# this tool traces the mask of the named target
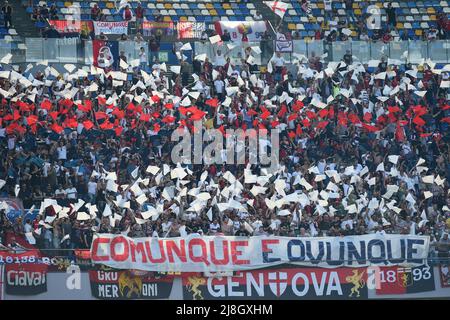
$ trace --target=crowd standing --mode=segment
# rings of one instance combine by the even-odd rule
[[[298,53],[290,69],[281,54],[276,53],[262,72],[252,61],[253,47],[246,48],[239,64],[219,49],[213,58],[202,54],[193,60],[194,83],[189,83],[187,62],[181,61],[181,71],[168,74],[156,55],[159,43],[150,52],[151,73],[141,69],[146,57],[134,67],[128,64],[117,71],[92,67],[89,74],[76,69],[61,73],[49,66],[42,72],[31,73],[27,70],[2,71],[0,98],[0,180],[2,197],[18,197],[26,208],[40,209],[36,218],[11,221],[7,218],[8,205],[3,201],[0,212],[1,244],[10,245],[20,237],[43,249],[88,249],[95,233],[123,234],[132,237],[184,237],[190,234],[247,236],[270,235],[297,237],[337,236],[394,233],[431,236],[431,254],[448,259],[450,247],[448,236],[450,225],[450,141],[449,66],[439,66],[428,60],[419,65],[389,62],[386,56],[375,64],[361,63],[348,51],[339,62],[328,62],[313,53],[308,58]],[[193,133],[195,121],[202,121],[203,129],[216,128],[227,138],[226,129],[252,129],[277,131],[280,137],[279,164],[275,172],[259,164],[198,164],[172,163],[171,152],[178,141],[171,141],[172,132]],[[121,77],[128,71],[132,79]]]

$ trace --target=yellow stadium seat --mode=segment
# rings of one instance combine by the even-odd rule
[[[357,36],[357,32],[356,31],[352,31],[351,35],[352,37],[356,37]]]
[[[421,29],[417,29],[416,28],[415,33],[417,36],[422,36],[423,34],[423,30]]]
[[[66,2],[65,1],[64,6],[67,8],[72,6],[72,3],[70,2]]]
[[[434,14],[435,13],[435,9],[431,7],[427,8],[427,13],[430,14]]]
[[[354,11],[355,15],[361,15],[362,13],[360,9],[355,9]]]
[[[430,20],[432,21],[436,21],[437,19],[436,15],[430,15]]]
[[[210,10],[209,11],[210,15],[213,16],[217,16],[218,15],[216,10],[214,9]]]
[[[397,22],[397,26],[396,24],[397,29],[404,29],[403,23],[399,22]]]
[[[165,3],[164,6],[165,9],[169,10],[173,8],[171,3]]]
[[[231,9],[231,5],[229,3],[225,3],[224,2],[223,7],[225,10],[230,10]]]
[[[180,22],[187,22],[188,21],[187,17],[183,16],[180,17]]]
[[[171,22],[172,20],[170,16],[164,16],[163,19],[164,22]]]
[[[352,8],[355,9],[359,9],[359,4],[357,3],[353,3]]]
[[[115,8],[114,4],[110,2],[109,2],[107,3],[106,4],[106,8],[111,9]]]
[[[291,30],[296,30],[296,25],[293,23],[289,23],[288,25],[288,29]]]
[[[209,3],[208,3],[204,6],[208,9],[213,9],[214,8],[213,4]]]
[[[324,9],[324,5],[323,2],[319,2],[318,4],[317,2],[317,7],[320,9]]]

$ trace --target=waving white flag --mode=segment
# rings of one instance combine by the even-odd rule
[[[288,5],[288,4],[281,1],[264,1],[264,4],[268,6],[273,12],[282,18],[286,12]]]

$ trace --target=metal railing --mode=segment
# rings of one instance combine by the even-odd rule
[[[373,60],[378,60],[383,56],[391,59],[395,59],[405,63],[418,64],[430,58],[433,62],[445,64],[450,62],[450,41],[446,40],[426,41],[399,41],[387,43],[379,42],[349,41],[328,43],[322,40],[318,41],[293,40],[293,52],[283,54],[288,63],[296,59],[294,53],[302,54],[308,57],[314,52],[318,56],[328,53],[325,61],[340,61],[348,49],[356,59],[364,63]],[[51,63],[72,63],[89,66],[93,63],[93,40],[81,40],[77,38],[48,39],[40,38],[26,38],[21,42],[15,42],[0,40],[0,56],[2,57],[9,53],[12,54],[12,64],[34,63],[46,60]],[[220,46],[216,44],[212,45],[209,41],[197,41],[191,42],[194,55],[206,53],[210,60],[214,59],[215,51],[220,48],[224,54],[229,56],[239,65],[240,59],[245,57],[245,48],[259,46],[262,54],[251,53],[255,58],[255,63],[259,65],[265,65],[273,55],[275,46],[273,40],[267,40],[253,43],[226,43]],[[118,41],[119,50],[124,51],[128,59],[138,59],[139,48],[142,46],[148,50],[148,46],[146,42],[137,43],[133,41]],[[170,64],[178,64],[176,59],[170,61],[171,47],[172,43],[166,43],[166,48],[160,50],[160,61]],[[235,44],[234,48],[228,49],[227,44]]]

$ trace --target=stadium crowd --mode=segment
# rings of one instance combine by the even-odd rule
[[[314,53],[309,57],[296,54],[294,73],[280,54],[275,54],[263,72],[250,63],[254,48],[249,47],[241,64],[235,64],[219,50],[211,60],[205,55],[197,56],[194,63],[194,83],[189,84],[189,69],[183,61],[178,72],[166,73],[164,64],[154,61],[151,73],[125,63],[117,72],[91,67],[91,73],[66,67],[67,72],[59,73],[49,65],[43,72],[31,73],[27,70],[2,71],[0,78],[0,144],[2,149],[0,162],[1,196],[21,198],[25,208],[40,208],[37,218],[11,221],[7,216],[8,204],[2,201],[0,215],[1,244],[10,245],[20,237],[43,249],[60,249],[89,248],[94,233],[124,234],[133,237],[183,237],[189,234],[250,236],[255,235],[274,235],[300,237],[360,235],[370,233],[429,234],[439,257],[449,257],[450,202],[450,106],[448,102],[449,68],[440,69],[430,60],[418,66],[391,61],[384,57],[374,65],[359,62],[348,51],[340,62],[326,62]],[[172,162],[171,152],[178,141],[171,141],[172,132],[193,132],[193,121],[202,121],[204,128],[216,128],[226,136],[226,129],[258,129],[280,132],[279,169],[273,172],[261,165],[203,164],[177,164]],[[121,77],[128,69],[131,79]]]

